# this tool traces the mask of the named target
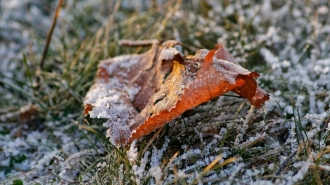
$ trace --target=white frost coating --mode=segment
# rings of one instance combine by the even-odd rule
[[[92,110],[88,112],[91,118],[107,118],[118,121],[121,119],[125,122],[128,117],[128,115],[132,114],[134,112],[133,108],[131,108],[127,107],[126,103],[121,100],[118,91],[112,90],[105,90],[105,89],[101,87],[102,88],[96,88],[89,92],[87,97],[84,103],[86,104],[89,103],[93,106],[94,106]],[[95,102],[91,101],[93,100],[97,100]]]
[[[91,104],[94,108],[89,112],[90,118],[108,118],[114,121],[120,121],[124,122],[129,120],[129,115],[133,114],[135,110],[131,107],[127,107],[127,102],[122,101],[120,94],[125,95],[125,91],[127,94],[129,99],[133,99],[136,94],[140,89],[136,87],[124,87],[121,92],[119,83],[116,79],[112,79],[110,83],[96,83],[94,87],[88,92],[84,101],[85,104]],[[118,89],[113,89],[114,87],[118,87]],[[112,86],[111,90],[108,89]]]
[[[170,141],[168,138],[166,138],[164,143],[162,147],[162,148],[159,149],[155,148],[153,149],[151,158],[150,165],[151,167],[155,167],[160,166],[162,161],[162,157],[166,149],[167,148]]]
[[[109,59],[101,62],[98,67],[102,67],[106,69],[108,74],[112,74],[115,71],[120,71],[120,69],[129,69],[134,65],[138,63],[138,62],[141,58],[141,56],[136,54],[131,54],[133,55],[124,55]],[[111,63],[111,65],[108,64]]]
[[[162,172],[160,167],[158,166],[153,166],[155,167],[151,167],[149,171],[150,171],[150,175],[155,178],[156,184],[161,184]]]
[[[197,51],[195,55],[195,58],[198,59],[204,59],[209,52],[209,50],[205,49],[201,49]]]
[[[231,173],[230,177],[228,178],[230,182],[231,181],[232,181],[236,175],[245,165],[244,163],[241,163],[237,164],[235,168]]]
[[[107,82],[103,79],[99,79],[87,94],[83,104],[90,104],[93,106],[92,110],[88,112],[91,118],[107,118],[108,120],[103,125],[108,128],[107,133],[107,137],[111,137],[110,138],[111,143],[115,144],[119,141],[127,141],[131,136],[131,132],[129,127],[134,123],[133,118],[137,111],[131,106],[127,106],[134,98],[137,93],[139,92],[139,88],[134,86],[128,86],[120,82],[117,78],[113,78]]]
[[[275,184],[271,182],[266,180],[259,180],[258,178],[258,180],[250,184],[253,185],[272,185]]]
[[[129,81],[126,78],[128,74],[138,63],[142,57],[141,55],[123,55],[125,56],[120,56],[107,60],[101,62],[98,67],[105,69],[107,74],[111,75],[115,73],[120,78],[98,79],[96,82],[87,94],[83,104],[90,104],[93,108],[88,112],[91,118],[107,118],[108,120],[103,125],[108,128],[107,132],[107,136],[114,145],[121,141],[125,143],[131,136],[130,126],[135,123],[133,118],[137,113],[133,106],[129,106],[140,89],[141,88],[134,85],[128,85]]]
[[[298,182],[300,180],[304,179],[305,174],[306,174],[309,169],[311,164],[312,156],[310,156],[308,160],[306,162],[302,162],[304,163],[300,170],[290,179],[288,179],[294,182]]]
[[[127,153],[127,157],[129,160],[131,165],[133,166],[135,163],[138,157],[138,153],[136,145],[136,141],[138,140],[134,140],[131,145],[129,150],[125,153]]]
[[[116,145],[121,142],[126,143],[131,136],[132,132],[130,130],[129,126],[124,122],[119,121],[117,124],[113,124],[115,123],[109,119],[107,119],[109,120],[102,125],[108,128],[108,129],[106,133],[106,137],[108,137],[110,142],[114,145]]]
[[[289,123],[293,121],[284,117],[285,111],[281,114],[277,110],[292,104],[298,99],[297,94],[306,96],[298,108],[302,120],[308,119],[310,129],[318,129],[319,125],[318,120],[322,121],[323,125],[329,123],[327,130],[323,130],[309,139],[316,147],[311,147],[311,153],[322,147],[320,138],[326,138],[330,131],[329,119],[321,120],[320,114],[325,112],[329,115],[328,105],[330,101],[330,62],[321,63],[321,60],[330,61],[328,38],[330,31],[330,25],[327,18],[330,12],[321,6],[329,8],[326,0],[318,1],[312,0],[305,4],[306,1],[245,1],[228,3],[229,11],[215,0],[211,0],[206,2],[211,6],[207,13],[212,20],[201,19],[198,14],[194,14],[182,9],[175,11],[175,15],[186,16],[189,12],[190,18],[187,24],[202,20],[204,24],[196,24],[197,31],[207,29],[214,30],[213,23],[218,23],[228,16],[235,16],[240,17],[244,16],[245,20],[253,20],[252,26],[255,31],[252,38],[249,33],[240,35],[242,40],[252,46],[251,50],[246,50],[246,45],[237,43],[238,39],[233,39],[233,35],[230,31],[238,33],[239,30],[225,29],[216,33],[224,38],[220,43],[230,42],[230,50],[234,52],[234,56],[250,56],[250,51],[259,51],[258,46],[263,46],[272,52],[273,56],[278,57],[278,63],[274,63],[275,70],[269,69],[274,65],[267,62],[264,67],[267,71],[256,70],[264,74],[260,77],[267,83],[266,89],[273,91],[278,90],[277,94],[271,94],[274,98],[267,102],[264,113],[275,112],[277,116],[275,124],[269,137],[273,138],[274,134],[286,141],[286,137],[282,137],[276,133],[292,129]],[[32,170],[23,170],[15,165],[9,175],[0,170],[0,182],[7,181],[11,184],[10,177],[18,177],[27,184],[38,183],[49,183],[44,179],[52,179],[48,169],[49,157],[42,169],[36,169],[33,163],[54,150],[60,150],[62,156],[96,146],[86,139],[75,141],[76,137],[82,134],[80,129],[72,131],[69,123],[64,127],[59,127],[60,121],[49,121],[44,124],[48,129],[37,129],[41,136],[31,135],[30,129],[26,130],[27,125],[22,125],[24,129],[20,136],[20,142],[26,142],[28,145],[11,145],[16,135],[11,134],[1,135],[1,146],[6,146],[0,161],[8,161],[0,165],[9,165],[9,159],[15,159],[14,153],[25,154]],[[29,53],[27,49],[31,48],[21,46],[30,43],[34,53],[38,50],[27,27],[21,25],[36,25],[34,24],[26,24],[29,19],[48,24],[38,24],[38,31],[46,30],[51,17],[39,10],[44,1],[28,0],[14,0],[10,1],[1,1],[2,17],[1,21],[2,29],[1,34],[4,39],[0,44],[1,67],[6,76],[20,80],[26,79],[24,67],[20,70],[14,72],[15,66],[21,66],[21,56],[16,53]],[[278,185],[295,184],[286,179],[293,177],[303,164],[296,170],[290,166],[281,172],[280,177],[276,178],[267,178],[268,173],[255,175],[251,177],[242,176],[247,169],[252,168],[260,169],[266,163],[260,163],[256,166],[249,165],[238,173],[231,183],[228,179],[238,164],[229,164],[218,170],[219,173],[211,172],[207,176],[218,175],[218,184],[231,184],[235,183],[250,184],[257,180],[266,184],[268,181]],[[74,16],[80,16],[87,7],[95,7],[100,4],[102,0],[87,0],[83,1],[68,2],[68,6],[62,7],[60,16],[67,21],[73,20],[73,16],[70,12],[70,7],[75,6],[78,11]],[[189,160],[193,162],[196,157],[200,158],[203,154],[191,156],[188,160],[181,160],[176,167],[179,175]],[[292,141],[278,144],[279,149],[289,150],[281,154],[285,155],[292,150],[291,146],[296,147],[297,143]],[[163,169],[164,173],[165,184],[170,184],[175,178],[171,170]],[[139,6],[128,5],[130,0],[123,0],[126,7],[133,7],[144,10],[144,4],[141,0],[130,3]],[[90,16],[101,20],[106,20],[108,15],[102,11],[93,11]],[[147,179],[154,179],[148,177],[149,163],[142,175],[138,177],[146,184],[151,184]],[[217,121],[233,119],[230,111],[216,117]],[[53,40],[56,46],[61,43],[59,39],[62,33],[55,30]],[[280,20],[273,14],[278,15],[277,10],[284,6],[287,10]],[[313,111],[310,112],[309,92],[313,95]],[[52,134],[61,139],[54,142],[46,140]],[[62,147],[70,137],[76,144]],[[8,92],[5,97],[14,101],[16,96]],[[198,116],[204,116],[196,113],[190,123],[199,121]],[[323,160],[318,166],[320,174],[327,173],[321,165]],[[91,179],[100,179],[99,172],[95,171]],[[187,174],[192,182],[194,178],[193,170]],[[54,169],[61,169],[56,162],[49,168]],[[240,126],[233,121],[229,130]],[[182,146],[183,150],[187,151],[192,146]],[[225,103],[226,98],[220,97],[219,102]],[[15,133],[17,127],[11,127],[11,133]],[[268,149],[268,137],[263,148]],[[330,154],[324,154],[322,158],[330,158]],[[0,87],[0,92],[6,92],[6,88]],[[193,5],[197,7],[199,2],[194,0]],[[300,63],[293,62],[302,56]],[[297,160],[305,160],[300,156],[296,156]],[[26,137],[34,140],[32,145]],[[206,176],[202,176],[206,185],[207,181]],[[85,31],[77,28],[82,35]],[[51,7],[55,8],[56,4],[52,2]],[[163,154],[168,158],[169,151]],[[0,130],[8,125],[2,124]],[[150,2],[145,6],[150,7],[152,3]],[[280,163],[278,155],[276,164]],[[71,184],[62,180],[63,184]],[[259,123],[255,133],[258,133]],[[315,164],[311,163],[311,167],[315,167]],[[206,147],[202,146],[203,153]],[[200,168],[193,169],[197,172]],[[122,73],[128,73],[126,69]],[[312,113],[308,117],[306,113]],[[190,121],[188,117],[183,119]],[[113,177],[114,181],[119,177]],[[170,174],[167,178],[165,173]],[[25,16],[31,14],[35,16]],[[320,146],[316,145],[320,141]],[[121,170],[123,165],[117,170]],[[75,175],[75,180],[79,179]],[[144,164],[148,162],[147,158]],[[85,183],[94,183],[90,181]],[[116,180],[123,183],[124,181]],[[136,163],[140,165],[140,161]]]
[[[276,69],[279,65],[279,63],[278,65],[279,61],[278,57],[277,57],[269,50],[265,48],[261,48],[260,50],[260,54],[264,57],[265,61],[271,65],[272,65],[272,69]]]
[[[145,175],[145,170],[146,166],[149,161],[148,156],[149,158],[150,153],[148,150],[144,155],[142,159],[140,161],[140,166],[136,165],[137,164],[133,165],[132,164],[132,169],[134,174],[136,178],[134,179],[136,184],[140,184],[140,179],[142,179]]]
[[[213,65],[217,71],[224,75],[225,78],[227,82],[231,84],[235,84],[236,80],[236,77],[239,75],[237,74],[245,75],[249,75],[250,73],[251,72],[238,65],[228,61],[220,59],[218,59],[215,57],[213,57]]]
[[[127,92],[130,100],[133,101],[135,96],[136,96],[136,94],[140,91],[141,87],[130,87],[127,86],[123,87],[123,90]]]
[[[162,50],[159,57],[159,60],[171,60],[176,56],[174,55],[180,54],[178,50],[175,48],[166,48]]]
[[[115,94],[119,94],[115,92],[115,88],[120,89],[124,88],[123,87],[123,83],[122,85],[117,79],[111,79],[111,81],[107,83],[102,81],[101,80],[94,85],[88,92],[84,100],[84,104],[91,104],[95,103],[98,99],[105,97],[109,97],[114,95]],[[108,90],[111,89],[113,90]]]

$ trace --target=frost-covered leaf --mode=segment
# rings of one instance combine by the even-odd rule
[[[257,73],[248,71],[239,65],[222,45],[218,45],[216,49],[211,51],[204,49],[200,50],[193,56],[184,56],[173,47],[178,42],[172,41],[167,41],[160,45],[157,41],[149,41],[152,45],[151,49],[143,54],[125,55],[106,60],[100,63],[95,84],[91,87],[84,100],[85,106],[85,113],[87,113],[93,118],[106,118],[109,119],[103,125],[108,128],[107,135],[112,143],[117,144],[125,144],[141,137],[166,124],[179,116],[187,110],[193,108],[218,96],[229,91],[232,91],[248,99],[252,105],[259,107],[267,100],[269,99],[269,95],[259,87],[254,79],[259,76]]]

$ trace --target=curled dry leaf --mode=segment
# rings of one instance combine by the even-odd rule
[[[89,114],[91,118],[105,118],[109,119],[103,125],[108,128],[107,135],[113,144],[126,144],[147,134],[162,126],[176,118],[186,111],[229,91],[232,91],[249,100],[252,105],[259,107],[267,100],[269,99],[269,95],[259,87],[254,79],[260,75],[243,68],[236,62],[228,51],[221,45],[217,45],[216,49],[210,51],[205,49],[200,50],[193,56],[184,56],[177,50],[174,47],[178,42],[171,40],[160,44],[158,41],[152,40],[149,41],[123,42],[128,45],[151,44],[151,49],[142,54],[123,55],[103,61],[98,66],[97,78],[95,84],[91,87],[84,100],[85,106],[85,114]]]

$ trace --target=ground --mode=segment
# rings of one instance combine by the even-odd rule
[[[139,1],[127,0],[117,1],[95,0],[65,1],[61,8],[43,65],[40,64],[48,33],[50,29],[58,1],[13,0],[0,2],[0,152],[0,184],[226,184],[330,184],[330,106],[330,3],[326,0],[294,1],[251,0],[237,1],[196,0],[190,1],[171,0],[167,1]],[[85,118],[83,112],[83,97],[94,82],[98,61],[123,54],[144,52],[144,48],[134,48],[120,47],[117,42],[122,39],[138,40],[149,39],[167,40],[174,39],[183,43],[181,50],[186,54],[193,54],[201,48],[212,49],[217,42],[225,45],[239,63],[248,70],[260,73],[258,84],[270,94],[270,100],[258,110],[245,100],[231,94],[217,98],[186,112],[180,117],[161,129],[126,147],[113,146],[105,136],[106,129],[101,125],[105,120]]]

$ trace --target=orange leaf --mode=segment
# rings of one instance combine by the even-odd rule
[[[250,72],[238,65],[228,51],[221,45],[217,45],[215,50],[208,51],[204,49],[200,50],[193,56],[182,56],[180,52],[173,47],[178,42],[174,41],[168,41],[159,46],[158,43],[153,41],[151,49],[145,53],[138,55],[126,55],[107,60],[100,63],[96,82],[87,94],[84,102],[86,106],[85,111],[87,111],[92,118],[109,118],[104,124],[108,129],[107,135],[112,143],[117,144],[125,144],[141,137],[151,132],[176,118],[186,111],[229,91],[232,91],[248,99],[251,103],[257,107],[261,106],[265,101],[269,99],[269,95],[258,86],[255,80],[259,75],[254,72]]]

